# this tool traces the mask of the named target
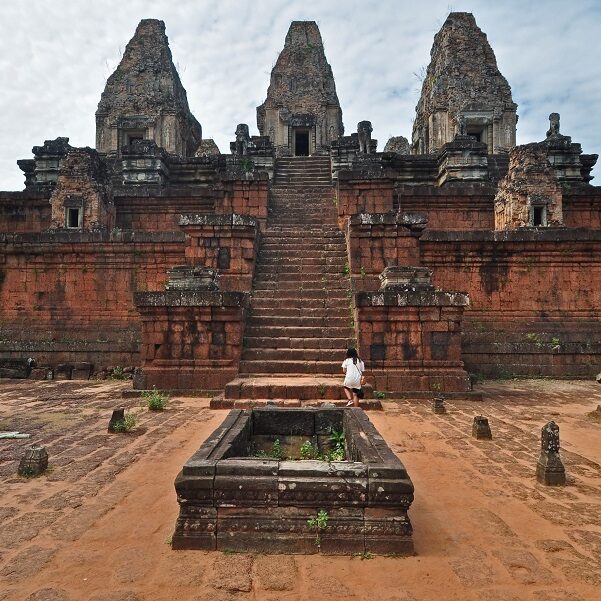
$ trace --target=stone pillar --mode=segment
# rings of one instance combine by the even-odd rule
[[[564,485],[566,481],[565,474],[565,470],[559,452],[560,448],[559,427],[554,421],[551,421],[541,428],[541,453],[537,464],[536,477],[539,482],[546,485]]]

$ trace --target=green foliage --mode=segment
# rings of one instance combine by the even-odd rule
[[[386,392],[382,391],[374,391],[374,395],[376,399],[382,400],[386,398]]]
[[[169,399],[169,395],[166,395],[156,390],[156,387],[153,386],[153,389],[148,391],[143,391],[141,394],[142,398],[145,400],[149,410],[156,411],[163,411],[167,404]]]
[[[557,337],[552,337],[550,343],[552,347],[552,350],[559,350],[561,343],[560,339]]]
[[[342,272],[344,276],[349,276],[350,274],[350,266],[348,262],[346,263],[345,264],[343,270],[343,272]]]
[[[325,395],[326,391],[326,387],[324,384],[320,384],[319,389],[319,393],[322,399]]]
[[[343,431],[338,431],[332,430],[329,437],[329,441],[333,449],[328,453],[327,458],[328,461],[342,461],[346,458],[345,449],[345,436]]]
[[[259,450],[254,453],[254,456],[260,458],[269,458],[276,459],[280,460],[285,458],[282,450],[281,443],[279,439],[275,439],[270,450],[268,451]]]
[[[240,166],[243,172],[246,173],[252,172],[254,168],[254,164],[251,159],[247,157],[243,157],[240,161]]]
[[[301,445],[300,449],[299,456],[301,460],[308,460],[315,459],[318,454],[317,450],[314,446],[311,441],[307,440]]]
[[[18,473],[23,477],[28,478],[32,478],[36,477],[36,474],[34,468],[30,466],[26,466]]]
[[[441,390],[442,389],[442,385],[440,384],[441,383],[435,382],[430,385],[431,390],[437,392]]]
[[[329,516],[327,511],[320,509],[315,517],[308,520],[307,519],[307,523],[310,528],[316,532],[315,544],[320,548],[322,530],[323,531],[327,528]]]
[[[115,366],[109,375],[108,374],[108,379],[115,380],[122,380],[126,379],[126,375],[122,366],[117,366],[116,367]]]
[[[129,432],[134,429],[137,423],[137,416],[133,413],[126,413],[123,420],[120,420],[114,423],[113,431],[117,433],[125,433]]]
[[[538,334],[534,333],[527,333],[525,338],[527,342],[535,344],[540,347],[543,343],[542,339]]]
[[[480,384],[484,382],[485,378],[484,374],[477,372],[473,373],[470,373],[470,377],[471,381],[475,384]]]
[[[360,272],[361,278],[365,278],[366,274],[366,271],[364,267],[362,265],[360,268]]]

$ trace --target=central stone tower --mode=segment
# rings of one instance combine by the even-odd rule
[[[289,29],[284,46],[273,69],[265,102],[257,108],[257,124],[261,135],[269,137],[279,156],[305,156],[327,150],[332,141],[342,136],[344,132],[342,113],[336,91],[332,70],[326,59],[321,36],[317,24],[313,21],[293,21]]]

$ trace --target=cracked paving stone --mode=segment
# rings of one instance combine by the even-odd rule
[[[43,569],[56,553],[56,549],[37,546],[33,546],[25,549],[8,561],[0,571],[0,578],[8,582],[16,582],[30,577],[36,574]]]
[[[256,574],[260,584],[263,589],[271,591],[289,591],[294,589],[298,571],[294,558],[287,556],[261,556],[256,559],[254,566]]]
[[[49,588],[45,588],[37,591],[33,593],[26,598],[26,601],[71,601],[71,599],[67,593],[62,589]]]
[[[233,555],[221,555],[215,558],[213,565],[213,569],[212,586],[216,589],[223,589],[229,592],[249,592],[252,587],[252,577],[251,573],[253,561],[253,557],[249,555],[237,554]]]

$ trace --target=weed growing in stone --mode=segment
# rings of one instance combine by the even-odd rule
[[[309,460],[317,458],[317,450],[311,442],[307,440],[301,445],[299,455],[301,460]]]
[[[125,376],[124,368],[120,366],[115,366],[107,377],[112,380],[121,380],[126,379],[126,374]]]
[[[156,390],[156,387],[153,387],[153,389],[148,391],[143,391],[141,394],[142,398],[145,400],[149,410],[154,411],[163,411],[167,404],[169,399],[169,395],[166,395]]]
[[[125,433],[129,432],[135,428],[137,424],[137,418],[136,414],[132,413],[126,413],[123,420],[120,420],[114,423],[113,431],[117,433]]]
[[[377,399],[382,400],[386,398],[386,393],[383,391],[374,391],[374,397]]]
[[[345,451],[345,436],[343,431],[338,431],[332,430],[330,434],[329,441],[333,449],[328,453],[328,461],[342,461],[346,458]]]
[[[320,548],[321,542],[321,536],[323,531],[327,528],[329,516],[327,511],[320,509],[315,517],[308,520],[307,521],[308,526],[316,532],[316,536],[315,543],[318,548]]]
[[[285,458],[281,445],[280,439],[275,439],[270,450],[269,451],[257,450],[254,454],[255,457],[262,458],[269,458],[281,460]]]

